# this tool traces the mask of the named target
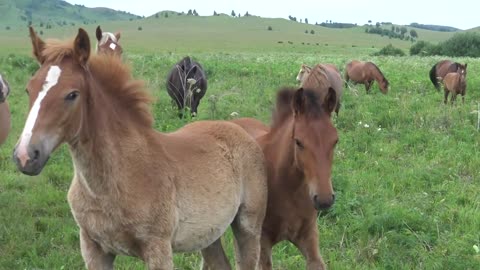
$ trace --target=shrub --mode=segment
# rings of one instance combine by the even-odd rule
[[[10,26],[5,26],[7,27],[4,29],[9,30],[11,29]]]
[[[382,56],[380,55],[387,56],[405,56],[405,53],[400,49],[395,47],[391,44],[390,44],[386,46],[379,51],[373,54],[373,55],[378,56]]]
[[[140,25],[138,28],[138,31],[142,31],[143,29]]]
[[[272,31],[274,29],[270,26],[269,25],[267,29],[270,31]]]
[[[310,32],[310,34],[315,34],[315,31],[312,29]]]
[[[419,41],[410,47],[409,51],[411,56],[416,55],[425,55],[426,51],[426,49],[429,47],[427,46],[432,46],[432,44],[428,42],[424,41]]]
[[[457,33],[451,38],[439,44],[441,54],[444,55],[454,57],[480,57],[480,34],[473,32],[469,32],[465,33]]]
[[[308,30],[304,30],[306,31],[303,33],[308,34],[309,33]]]

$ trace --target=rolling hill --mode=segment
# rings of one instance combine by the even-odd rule
[[[141,18],[142,17],[122,11],[118,11],[107,8],[88,8],[82,5],[73,5],[67,2],[60,0],[0,0],[0,24],[7,26],[26,25],[30,22],[37,24],[41,23],[51,25],[52,27],[70,24],[86,24],[105,21],[130,20]]]

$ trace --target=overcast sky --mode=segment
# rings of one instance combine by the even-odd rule
[[[434,0],[402,0],[398,1],[378,0],[275,0],[201,0],[194,1],[186,0],[82,0],[66,0],[73,4],[82,4],[88,7],[106,7],[126,11],[138,15],[149,16],[163,10],[182,11],[186,12],[190,9],[195,9],[201,15],[212,15],[214,10],[218,13],[225,13],[230,14],[233,9],[236,13],[240,12],[242,15],[247,11],[251,14],[264,17],[281,18],[287,18],[291,15],[300,19],[308,18],[310,23],[321,22],[328,20],[335,22],[346,22],[362,24],[367,23],[369,19],[373,22],[392,22],[396,24],[409,24],[413,22],[424,24],[433,24],[451,26],[463,29],[467,29],[480,26],[480,16],[478,16],[480,5],[480,0]]]

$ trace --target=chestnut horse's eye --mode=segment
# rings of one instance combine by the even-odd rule
[[[305,148],[304,147],[303,143],[299,140],[298,139],[294,139],[295,141],[296,146],[300,148],[301,149]]]
[[[65,100],[69,101],[73,101],[74,100],[78,97],[79,93],[78,91],[72,91],[74,92],[70,92],[65,98]]]

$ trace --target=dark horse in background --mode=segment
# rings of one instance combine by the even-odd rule
[[[204,71],[202,67],[198,62],[194,61],[188,56],[186,56],[173,67],[168,75],[166,85],[168,93],[175,103],[181,112],[179,117],[183,117],[183,111],[186,107],[190,108],[192,116],[196,116],[198,106],[207,89],[207,79]]]
[[[10,88],[7,82],[2,76],[0,73],[0,145],[4,143],[6,140],[8,135],[11,128],[11,117],[9,108],[7,100],[6,100],[8,95],[10,94]]]
[[[465,70],[465,65],[463,65],[457,62],[455,62],[448,60],[442,60],[434,65],[431,69],[429,74],[430,78],[430,79],[437,90],[440,90],[441,84],[440,86],[440,81],[444,79],[445,76],[449,73],[454,72],[458,72],[459,68],[461,70]]]

